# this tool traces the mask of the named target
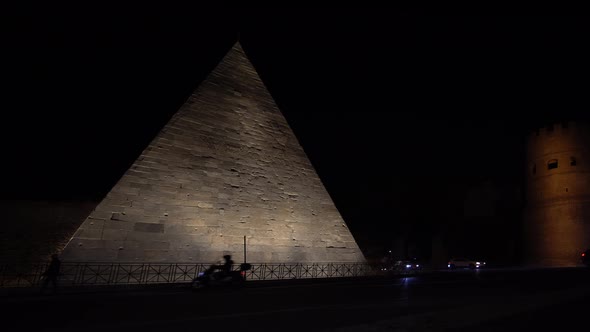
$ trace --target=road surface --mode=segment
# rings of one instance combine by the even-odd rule
[[[188,331],[229,330],[258,331],[465,331],[476,328],[480,331],[519,331],[552,326],[564,329],[584,323],[590,297],[590,271],[582,268],[529,270],[524,269],[444,271],[416,276],[347,280],[335,279],[317,283],[295,284],[288,281],[272,284],[250,282],[240,290],[214,289],[194,293],[184,287],[108,292],[63,292],[56,295],[16,294],[1,296],[0,301],[4,326],[13,326],[16,330],[37,331],[166,331],[174,329]]]

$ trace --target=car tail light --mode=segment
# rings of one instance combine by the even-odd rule
[[[582,253],[581,256],[584,257],[585,255],[585,253]]]

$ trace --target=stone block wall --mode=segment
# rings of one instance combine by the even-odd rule
[[[526,178],[525,241],[525,259],[529,265],[548,266],[578,266],[581,252],[590,248],[590,128],[589,124],[569,122],[542,128],[528,136],[527,143]]]
[[[72,261],[167,262],[214,262],[229,252],[239,261],[242,256],[244,235],[247,240],[248,262],[364,262],[364,258],[353,237],[299,143],[240,46],[236,44],[216,68],[191,96],[75,233],[64,252],[63,259]]]

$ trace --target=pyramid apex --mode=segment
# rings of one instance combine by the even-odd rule
[[[233,45],[231,49],[232,50],[236,50],[240,52],[244,53],[243,47],[242,46],[239,40],[239,38]]]

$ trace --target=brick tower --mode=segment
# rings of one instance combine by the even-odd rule
[[[64,249],[63,258],[67,261],[146,262],[215,262],[228,253],[241,258],[244,235],[247,239],[248,262],[364,262],[365,258],[295,136],[240,46],[237,42],[229,52],[153,140],[84,222]]]
[[[582,251],[590,247],[590,128],[587,124],[570,122],[543,128],[529,135],[527,140],[526,179],[525,238],[525,258],[527,264],[541,266],[577,266]]]

